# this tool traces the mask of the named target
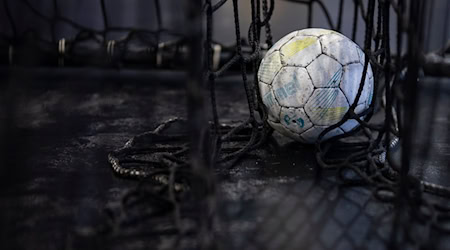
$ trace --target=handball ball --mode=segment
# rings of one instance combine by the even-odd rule
[[[281,39],[270,48],[261,62],[258,73],[259,87],[262,101],[268,113],[268,123],[278,132],[295,140],[305,143],[315,143],[318,139],[319,134],[328,127],[337,123],[341,120],[355,100],[360,84],[363,72],[365,56],[363,52],[358,45],[348,38],[341,34],[331,30],[312,28],[292,32]],[[359,114],[367,109],[372,101],[373,89],[373,74],[369,63],[362,93],[355,109],[355,113]],[[327,139],[355,129],[360,124],[352,118],[326,134],[322,139]]]

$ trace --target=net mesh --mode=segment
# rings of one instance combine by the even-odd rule
[[[447,76],[449,65],[445,55],[449,53],[449,45],[436,53],[423,54],[425,16],[429,8],[428,1],[384,0],[353,0],[352,40],[356,38],[358,25],[364,27],[364,46],[365,60],[362,80],[366,77],[369,61],[374,69],[375,92],[370,109],[359,115],[355,111],[365,83],[361,81],[355,100],[341,121],[324,130],[319,138],[353,118],[361,125],[353,131],[317,143],[315,149],[317,179],[299,183],[285,191],[285,195],[264,206],[268,208],[257,215],[246,215],[244,210],[218,216],[218,202],[219,177],[235,168],[247,157],[265,157],[273,130],[266,122],[268,115],[259,96],[257,72],[263,52],[273,45],[271,22],[276,6],[275,0],[250,0],[250,13],[242,13],[237,0],[203,1],[190,1],[186,4],[188,28],[187,34],[178,34],[162,27],[162,11],[158,0],[154,1],[157,29],[151,30],[111,26],[107,9],[107,1],[99,0],[104,27],[98,30],[74,22],[62,14],[55,0],[53,15],[44,14],[28,0],[20,0],[31,12],[48,25],[51,32],[49,38],[32,29],[19,32],[10,7],[10,1],[4,0],[3,4],[11,32],[0,34],[0,57],[4,65],[104,66],[125,67],[186,68],[189,72],[187,82],[188,111],[187,119],[179,118],[170,119],[151,131],[133,137],[121,148],[109,154],[108,158],[116,176],[138,180],[138,185],[125,193],[121,199],[106,208],[105,224],[76,233],[70,244],[122,249],[126,247],[144,248],[150,244],[155,244],[161,249],[203,249],[222,248],[271,249],[291,249],[299,242],[311,248],[332,249],[349,246],[360,249],[364,244],[353,238],[355,221],[367,220],[376,225],[366,230],[363,238],[375,246],[394,247],[400,244],[410,249],[432,249],[440,246],[442,237],[448,237],[450,212],[448,187],[425,181],[411,174],[411,165],[417,116],[418,80],[421,74]],[[223,124],[219,116],[215,81],[230,71],[240,72],[247,99],[248,117],[242,123]],[[213,17],[226,4],[232,4],[235,36],[235,45],[226,47],[213,40]],[[330,11],[325,0],[288,0],[307,8],[308,27],[312,26],[315,7],[324,14],[330,28],[337,31],[342,30],[344,1],[340,0],[338,9]],[[335,209],[321,211],[320,207],[340,207],[328,198],[340,188],[329,184],[337,182],[348,188],[344,195],[349,207],[350,219],[343,219]],[[55,30],[56,23],[64,23],[77,31],[73,39],[58,39]],[[262,217],[262,221],[249,230],[236,231],[249,216]],[[332,235],[337,232],[334,239],[324,239],[320,233],[308,234],[308,227],[318,227]],[[241,27],[241,15],[251,15],[250,27]],[[123,35],[120,39],[111,39],[111,32]],[[34,62],[29,60],[31,54],[43,59]],[[394,20],[397,25],[395,34],[389,27]],[[363,190],[353,191],[352,186],[366,186]],[[333,20],[331,11],[337,11],[337,20]],[[390,40],[396,40],[395,48],[390,47]],[[208,100],[198,93],[208,92]],[[378,122],[373,122],[375,114],[381,117]],[[323,174],[334,168],[333,175]],[[382,208],[374,213],[373,206]],[[365,197],[362,201],[353,197]],[[218,44],[222,51],[217,53]]]

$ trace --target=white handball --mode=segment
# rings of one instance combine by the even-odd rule
[[[295,140],[306,143],[315,143],[320,133],[328,127],[339,122],[352,105],[356,98],[363,72],[364,54],[360,47],[348,38],[341,34],[331,30],[312,28],[293,32],[280,39],[267,53],[261,63],[258,73],[259,87],[263,103],[269,114],[268,123],[278,132]],[[368,108],[372,100],[373,90],[373,74],[369,63],[362,93],[354,112],[360,114]],[[322,138],[327,139],[355,129],[360,124],[355,120],[349,120],[339,127],[332,130]]]

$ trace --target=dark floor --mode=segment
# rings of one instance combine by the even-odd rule
[[[0,95],[0,125],[4,155],[0,172],[0,241],[1,249],[73,249],[70,245],[70,233],[77,229],[102,223],[105,206],[118,200],[123,191],[136,185],[134,181],[121,179],[113,174],[107,161],[107,153],[122,146],[129,138],[139,133],[153,129],[159,122],[184,114],[183,73],[161,72],[157,73],[117,72],[78,69],[61,71],[41,70],[27,70],[1,71],[3,86]],[[219,176],[220,239],[225,249],[382,249],[390,236],[392,213],[392,204],[381,203],[373,197],[370,188],[351,188],[338,185],[333,172],[326,171],[319,180],[315,180],[315,164],[314,148],[285,140],[275,133],[280,148],[269,151],[265,160],[250,159],[230,171],[226,179]],[[428,151],[431,161],[417,163],[413,171],[427,180],[448,184],[449,176],[449,80],[437,92],[443,96],[437,110],[431,139],[433,147]],[[219,110],[223,123],[246,118],[245,96],[237,78],[227,77],[218,86]],[[450,237],[446,235],[435,237],[435,248],[450,249]],[[127,245],[130,249],[171,249],[162,241],[156,241],[153,246]],[[418,133],[418,145],[429,136]],[[438,80],[428,79],[427,89]],[[431,94],[425,91],[426,95],[432,97],[435,89],[431,88]],[[418,115],[426,118],[429,112]],[[427,150],[417,147],[420,152]]]

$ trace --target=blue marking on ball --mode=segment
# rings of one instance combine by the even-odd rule
[[[286,114],[284,117],[284,123],[285,121],[286,125],[290,125],[291,121],[294,123],[295,123],[300,127],[298,128],[303,128],[304,126],[304,120],[301,118],[297,118],[297,119],[289,117],[290,116]]]

